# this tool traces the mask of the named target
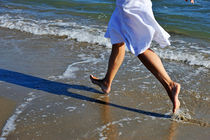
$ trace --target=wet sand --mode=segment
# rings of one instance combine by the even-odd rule
[[[0,118],[0,130],[2,130],[2,129],[9,117],[13,114],[16,104],[14,101],[1,97],[0,98],[0,115],[1,113]]]
[[[183,63],[172,61],[162,60],[172,78],[178,80],[182,85],[182,92],[180,93],[181,107],[182,112],[191,117],[191,120],[197,120],[197,122],[185,121],[171,121],[171,111],[172,105],[163,88],[158,82],[133,55],[126,53],[125,60],[116,77],[113,83],[112,90],[109,96],[103,95],[98,87],[90,83],[89,73],[102,78],[106,69],[110,50],[101,46],[92,45],[87,43],[79,43],[73,40],[68,40],[45,36],[35,36],[30,34],[4,29],[0,29],[0,36],[1,49],[0,54],[0,94],[0,104],[9,105],[8,113],[1,117],[2,123],[7,126],[6,120],[14,119],[9,123],[16,127],[12,128],[8,125],[9,132],[4,134],[0,136],[9,140],[16,139],[26,140],[31,139],[40,140],[53,139],[98,139],[102,140],[107,139],[129,139],[136,140],[140,139],[173,140],[186,140],[197,139],[208,140],[210,136],[209,131],[210,115],[209,84],[209,70],[201,67],[193,67]],[[13,101],[6,101],[9,99]]]

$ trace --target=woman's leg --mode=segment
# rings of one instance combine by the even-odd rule
[[[112,50],[109,60],[108,69],[106,75],[104,79],[99,79],[91,75],[90,74],[90,78],[92,82],[93,83],[101,87],[102,91],[105,93],[109,93],[111,89],[111,85],[114,78],[116,74],[124,59],[125,53],[125,44],[123,43],[117,43],[119,44],[115,44],[112,46]]]
[[[138,57],[141,61],[146,67],[146,68],[152,72],[155,77],[159,80],[166,90],[173,104],[173,112],[175,113],[179,107],[180,105],[179,98],[178,100],[178,95],[180,91],[181,86],[180,85],[180,84],[173,81],[171,79],[165,70],[161,61],[159,57],[150,49],[148,49],[143,53],[139,55],[138,56]]]

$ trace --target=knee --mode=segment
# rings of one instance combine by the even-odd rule
[[[153,53],[155,52],[151,49],[149,48],[142,53],[137,56],[140,57],[147,55],[147,53],[153,52]]]
[[[125,43],[123,42],[119,43],[118,43],[111,45],[114,47],[121,47],[125,46]]]
[[[151,49],[149,48],[142,53],[138,55],[138,57],[141,61],[142,60],[147,57],[149,57],[147,56],[151,54],[151,51],[153,53],[155,52]]]

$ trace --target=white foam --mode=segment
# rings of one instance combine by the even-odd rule
[[[46,108],[50,108],[51,106],[52,105],[47,105]]]
[[[180,43],[185,44],[186,42],[182,40],[177,39],[175,40],[170,40],[170,42],[176,43],[176,42]]]
[[[74,39],[80,42],[87,42],[93,44],[97,44],[108,47],[111,47],[111,44],[109,40],[105,38],[104,37],[106,26],[102,26],[98,27],[91,25],[85,26],[78,23],[72,21],[54,20],[36,20],[29,18],[23,17],[16,15],[15,17],[8,14],[5,14],[0,16],[0,27],[19,30],[20,31],[30,33],[37,35],[47,35],[62,36],[66,36],[70,39]],[[183,50],[173,50],[158,49],[157,53],[158,53],[161,58],[173,60],[177,61],[181,61],[185,62],[190,65],[195,65],[210,68],[210,59],[205,57],[206,54],[210,54],[210,51],[206,50],[206,48],[202,49],[200,47],[198,44],[194,45],[185,41],[175,39],[177,40],[171,40],[172,43],[187,45],[188,47],[196,49],[198,51],[195,54],[184,51],[185,47],[182,47]],[[53,78],[60,78],[58,79],[67,78],[75,78],[75,75],[71,74],[70,76],[69,73],[79,70],[78,69],[78,67],[71,67],[71,69],[67,69],[67,71],[63,76],[59,77],[50,77]]]
[[[171,50],[166,50],[158,49],[156,52],[161,58],[166,59],[172,60],[185,62],[186,63],[190,65],[194,65],[201,66],[208,68],[210,68],[210,62],[209,58],[206,58],[198,53],[196,54],[191,54],[186,52]]]
[[[210,98],[206,97],[201,98],[205,101],[209,101],[210,99]]]
[[[71,112],[75,110],[76,108],[77,107],[73,107],[69,106],[70,107],[66,107],[65,109]]]
[[[29,92],[29,96],[31,97],[25,98],[25,102],[20,105],[16,108],[14,113],[13,114],[7,121],[5,125],[2,130],[2,133],[0,138],[3,137],[5,137],[9,135],[9,133],[13,132],[16,128],[16,126],[15,122],[19,115],[24,111],[26,107],[30,102],[36,98],[33,94],[32,91],[30,94]]]
[[[180,121],[188,119],[192,119],[191,115],[189,113],[186,109],[178,109],[180,110],[176,111],[175,115],[174,113],[173,116],[170,118],[175,121]]]
[[[25,32],[31,33],[37,35],[50,35],[63,36],[67,36],[71,39],[75,39],[80,42],[86,42],[95,44],[99,44],[105,46],[111,46],[110,42],[105,38],[104,37],[104,31],[98,29],[90,26],[82,26],[77,23],[73,22],[65,22],[62,20],[35,20],[26,18],[19,16],[13,17],[8,14],[4,14],[6,15],[0,16],[0,27],[2,27],[12,29],[16,29]]]
[[[66,100],[70,99],[70,97],[65,97],[62,99]]]
[[[88,59],[83,61],[75,62],[69,65],[68,66],[64,73],[62,75],[56,76],[52,76],[48,77],[48,78],[56,80],[59,79],[65,79],[76,78],[76,76],[75,72],[81,69],[78,69],[80,68],[75,66],[75,65],[87,63],[93,62],[95,63],[99,61],[99,60],[94,58],[90,58]]]
[[[42,115],[42,118],[46,118],[48,116],[46,115]]]

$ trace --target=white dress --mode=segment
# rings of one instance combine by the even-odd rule
[[[158,23],[155,19],[152,9],[152,4],[151,0],[116,0],[116,7],[113,13],[109,22],[107,30],[105,34],[105,38],[110,38],[112,44],[114,44],[124,42],[126,43],[126,45],[131,52],[137,56],[145,51],[149,48],[152,41],[153,40],[154,40],[162,47],[164,47],[170,45],[170,43],[168,39],[170,36]]]

